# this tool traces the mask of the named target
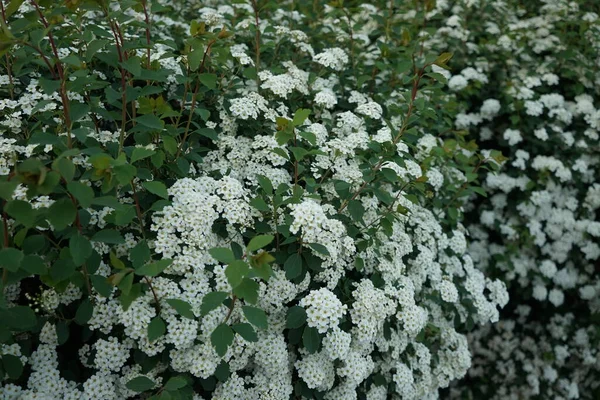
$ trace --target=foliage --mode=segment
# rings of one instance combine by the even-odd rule
[[[467,253],[462,204],[471,194],[485,195],[478,180],[482,171],[497,170],[504,158],[499,151],[484,152],[453,124],[461,108],[446,84],[453,58],[442,46],[426,46],[422,33],[432,29],[426,15],[436,10],[435,2],[376,2],[372,4],[262,1],[213,2],[124,0],[14,1],[4,5],[0,50],[3,55],[0,160],[2,206],[0,336],[2,397],[119,399],[140,396],[153,399],[246,398],[386,399],[430,397],[466,373],[471,361],[465,334],[476,325],[495,320],[508,299],[504,283],[485,278]]]
[[[599,74],[598,69],[600,26],[598,3],[586,1],[460,1],[438,14],[439,21],[445,21],[427,41],[428,46],[445,43],[454,53],[453,64],[456,68],[448,84],[456,92],[461,109],[455,121],[455,127],[469,130],[469,136],[486,148],[500,149],[508,158],[500,172],[481,179],[490,199],[470,201],[465,224],[472,235],[468,250],[479,268],[489,276],[499,278],[507,284],[511,300],[497,324],[479,329],[471,335],[470,343],[474,353],[473,368],[453,392],[456,398],[596,399],[600,397],[599,304],[600,282],[598,278],[600,228],[598,210],[600,206],[598,127]]]

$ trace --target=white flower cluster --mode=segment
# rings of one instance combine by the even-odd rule
[[[515,1],[489,2],[490,12],[483,12],[475,2],[463,1],[440,11],[457,19],[466,47],[459,56],[466,69],[484,74],[476,81],[490,83],[483,88],[469,83],[462,73],[451,78],[451,85],[464,106],[456,121],[458,127],[469,129],[493,147],[505,142],[503,152],[510,159],[497,174],[487,176],[485,186],[490,200],[471,207],[473,217],[467,225],[472,234],[469,250],[478,269],[500,277],[511,289],[511,310],[497,326],[481,328],[470,337],[475,356],[468,383],[452,389],[457,399],[467,392],[492,399],[521,398],[593,399],[599,394],[600,358],[596,349],[600,335],[597,328],[599,281],[596,271],[600,258],[597,179],[600,174],[598,107],[598,75],[596,67],[600,29],[597,13],[588,13],[582,1],[560,1],[540,3],[535,13],[522,13]],[[577,41],[573,43],[563,31],[570,24],[581,26]],[[568,52],[578,61],[559,67],[562,52]],[[430,39],[432,43],[440,43],[442,36]],[[476,14],[477,22],[468,22]]]

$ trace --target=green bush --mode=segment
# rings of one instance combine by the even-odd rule
[[[504,283],[484,277],[467,252],[462,205],[471,194],[485,195],[478,178],[486,170],[497,170],[504,158],[499,151],[481,152],[453,122],[462,107],[446,86],[452,54],[425,43],[422,34],[433,29],[425,16],[438,11],[434,2],[377,2],[370,4],[245,1],[200,3],[195,1],[12,1],[4,5],[0,42],[2,55],[0,186],[2,202],[2,297],[0,307],[0,397],[8,399],[118,399],[135,397],[159,399],[426,398],[465,374],[472,362],[465,334],[475,326],[496,320],[508,298]]]

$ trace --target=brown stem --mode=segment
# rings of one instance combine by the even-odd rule
[[[67,193],[71,200],[76,210],[76,216],[75,223],[79,234],[82,235],[82,228],[80,220],[79,213],[77,210],[78,206],[77,201],[73,195],[69,191]],[[84,275],[86,286],[88,293],[91,298],[92,290],[89,275],[86,264],[84,261],[82,268]],[[67,183],[66,180],[62,179]]]
[[[7,201],[4,201],[3,206],[2,219],[3,217],[3,244],[4,248],[8,248],[9,247],[8,232],[8,228],[7,215],[4,209],[6,205]],[[2,274],[2,282],[3,286],[5,285],[8,277],[8,272],[7,268],[4,268]]]
[[[11,99],[14,99],[14,83],[12,73],[12,69],[10,57],[8,53],[5,56],[7,72],[7,74],[9,78],[9,90]],[[3,20],[5,24],[7,24],[7,20],[4,5],[2,0],[0,0],[0,4]]]
[[[298,183],[298,161],[295,156],[294,159],[294,186],[296,187]],[[294,145],[296,148],[297,144],[297,139],[296,132],[294,128],[292,128]]]
[[[143,237],[146,239],[144,228],[144,223],[140,205],[139,200],[134,182],[135,181],[131,180],[130,183],[132,187],[133,195],[136,211],[137,216],[140,224],[140,229]]]
[[[469,182],[464,182],[460,187],[455,194],[451,199],[448,204],[444,207],[444,211],[445,211],[459,198],[461,193],[465,190]],[[487,159],[481,159],[473,170],[473,173],[476,173],[486,160]]]
[[[47,35],[54,55],[56,59],[56,67],[60,80],[60,95],[63,106],[63,111],[65,123],[67,131],[67,140],[68,148],[72,148],[72,136],[71,132],[72,124],[70,117],[70,109],[69,100],[66,88],[66,79],[64,71],[53,36],[48,23],[36,0],[30,0],[31,4],[33,5],[37,12],[43,25],[48,31]]]
[[[350,57],[354,75],[356,79],[355,59],[354,50],[354,37],[351,18],[349,13],[347,9],[346,8],[342,8],[347,20],[350,37]]]
[[[132,187],[133,195],[137,217],[140,224],[140,228],[143,238],[146,239],[142,214],[138,196],[133,180],[131,180],[130,183]],[[151,291],[155,301],[157,311],[157,315],[160,315],[161,309],[160,303],[157,295],[150,279],[146,276],[144,276],[144,280],[148,285]]]
[[[192,98],[192,101],[190,111],[186,125],[184,135],[181,142],[178,147],[175,157],[175,159],[178,159],[189,134],[189,129],[191,125],[191,122],[195,108],[197,99],[197,94],[199,90],[199,85],[200,87],[199,81],[197,81]]]
[[[257,91],[260,92],[260,79],[258,74],[260,66],[260,36],[259,13],[259,8],[256,0],[252,0],[252,7],[254,11],[255,23],[256,27],[255,40],[255,47],[256,59],[255,61],[256,75]]]
[[[425,64],[418,72],[413,84],[408,110],[399,133],[393,138],[392,144],[394,148],[406,130],[408,126],[408,122],[412,114],[414,107],[414,103],[416,96],[418,92],[418,88],[425,69],[430,64]],[[342,211],[349,203],[351,201],[357,198],[358,196],[367,185],[367,181],[364,181],[357,191],[353,195],[349,200],[345,200],[342,204],[338,210],[338,213]],[[385,161],[381,157],[377,164],[371,169],[371,174],[380,170]]]
[[[189,85],[190,86],[187,78],[184,86],[184,90],[182,98],[181,108],[181,112],[178,116],[175,124],[178,130],[180,122],[180,121],[187,102],[187,97],[189,89]],[[189,79],[190,71],[189,66],[187,66],[187,75]]]
[[[191,122],[195,108],[197,99],[197,95],[199,90],[200,84],[199,79],[196,84],[192,98],[192,102],[185,130],[184,135],[181,142],[178,147],[175,157],[175,159],[178,159],[183,149],[183,147],[189,135],[189,129],[191,125]],[[207,57],[211,50],[212,45],[216,42],[213,40],[208,43],[207,47],[203,55],[203,58],[198,70],[201,74],[204,70]]]
[[[228,312],[222,323],[226,323],[232,314],[237,299],[237,295],[233,295],[232,300],[232,302]]]
[[[127,106],[126,83],[126,77],[127,73],[121,65],[120,69],[121,81],[121,88],[122,92],[121,97],[122,102],[121,127],[119,141],[119,153],[121,153],[124,146],[127,115]],[[115,40],[115,44],[119,60],[121,63],[126,60],[126,52],[124,52],[122,48],[123,42],[122,36],[119,32],[118,24],[111,20],[108,14],[108,10],[105,9],[105,13],[108,18],[112,33]]]
[[[396,196],[391,204],[384,209],[384,213],[387,212],[391,211],[394,205],[395,205],[399,198],[403,190],[407,187],[410,182],[407,182],[401,187]],[[376,223],[377,223],[383,219],[383,215],[382,213],[381,217],[375,220],[369,224],[365,226],[365,230],[367,229]]]
[[[150,63],[151,47],[150,30],[151,22],[148,14],[147,5],[147,0],[142,0],[141,2],[143,9],[145,17],[146,25],[145,31],[146,35],[147,49],[147,69],[150,69]]]
[[[30,47],[31,48],[38,52],[42,58],[42,59],[49,69],[53,79],[58,79],[58,78],[54,69],[49,60],[40,48],[36,47],[29,43],[22,41],[18,41],[19,44]]]

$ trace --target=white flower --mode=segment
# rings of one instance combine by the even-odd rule
[[[341,71],[349,61],[348,57],[344,50],[336,47],[337,48],[327,48],[323,50],[323,52],[316,54],[312,60],[326,67],[331,68],[336,71]]]

